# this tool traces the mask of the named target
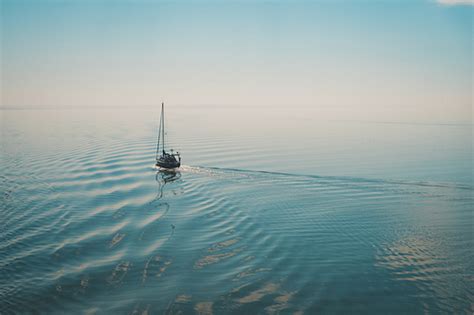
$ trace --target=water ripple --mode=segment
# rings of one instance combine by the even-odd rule
[[[183,165],[179,172],[160,172],[151,166],[154,150],[146,138],[123,141],[118,136],[105,145],[92,135],[70,149],[65,142],[43,156],[27,155],[6,161],[0,177],[1,196],[0,253],[0,313],[123,313],[272,314],[287,313],[298,314],[364,312],[383,313],[388,310],[398,313],[470,313],[473,302],[472,275],[472,221],[473,187],[468,184],[336,176],[323,176],[234,168]],[[221,159],[232,165],[239,158],[239,154],[272,156],[273,152],[255,149],[256,139],[217,139],[215,143],[191,136],[182,142],[202,147],[204,160]],[[248,147],[237,148],[239,143]]]

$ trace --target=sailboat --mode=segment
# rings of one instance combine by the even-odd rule
[[[165,142],[164,138],[165,134],[164,119],[164,103],[162,103],[162,106],[160,120],[158,135],[157,147],[156,154],[156,166],[161,168],[168,169],[172,169],[179,168],[181,163],[181,158],[179,152],[174,153],[172,148],[169,153],[165,151]]]

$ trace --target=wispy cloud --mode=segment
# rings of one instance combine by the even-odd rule
[[[445,5],[474,5],[474,0],[436,0],[437,3]]]

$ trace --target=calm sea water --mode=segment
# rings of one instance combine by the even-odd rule
[[[176,174],[159,172],[153,167],[159,108],[42,110],[1,110],[0,229],[0,313],[97,314],[206,314],[433,313],[473,314],[474,309],[472,125],[417,123],[375,120],[335,119],[308,108],[291,111],[286,109],[168,106],[167,111],[167,143],[182,153],[184,166]]]

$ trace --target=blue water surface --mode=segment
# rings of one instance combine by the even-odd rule
[[[182,153],[184,165],[176,173],[160,172],[154,167],[159,107],[1,110],[0,225],[0,313],[85,314],[389,314],[451,313],[472,315],[474,302],[473,273],[473,235],[472,124],[338,119],[309,109],[200,106],[167,106],[167,148],[173,147]]]

